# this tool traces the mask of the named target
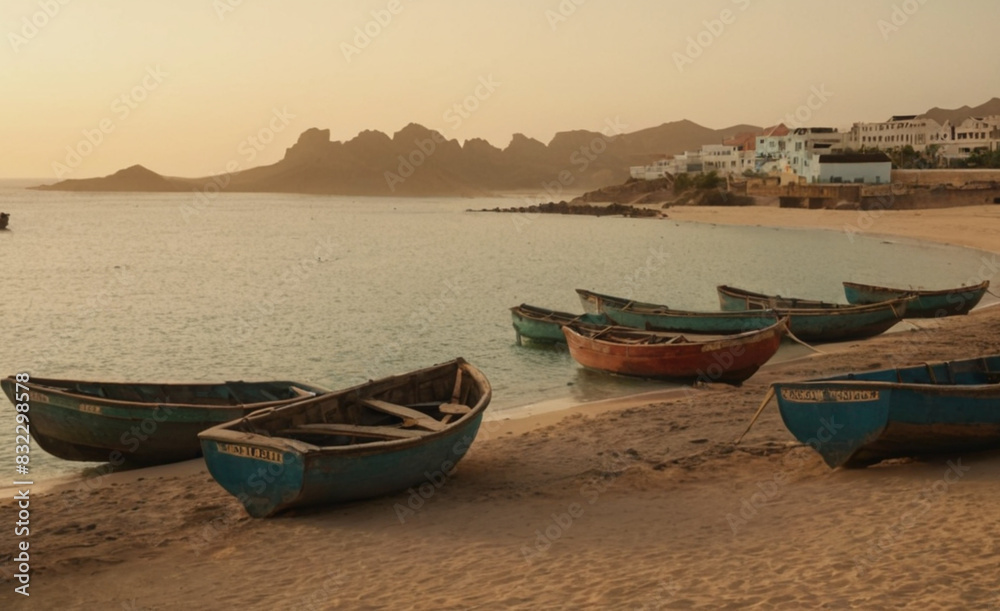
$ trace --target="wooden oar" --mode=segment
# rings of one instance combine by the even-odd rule
[[[769,390],[745,431],[735,440],[734,445],[738,445],[755,423],[764,409],[775,395],[775,390],[772,384]]]
[[[441,422],[445,424],[449,423],[454,415],[460,416],[468,413],[472,409],[460,402],[462,386],[462,377],[463,371],[460,366],[457,371],[455,384],[450,402],[440,405],[438,410],[445,414]]]

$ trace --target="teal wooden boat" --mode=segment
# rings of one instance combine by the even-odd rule
[[[798,440],[813,447],[830,467],[862,467],[890,458],[964,452],[1000,448],[1000,355],[910,367],[849,374],[812,381],[773,384],[781,415],[786,426]]]
[[[852,304],[871,304],[913,295],[916,299],[908,304],[905,317],[910,318],[932,318],[966,314],[978,304],[990,287],[989,281],[984,281],[978,285],[940,290],[906,289],[898,289],[848,282],[843,283],[845,294],[848,302]]]
[[[42,449],[55,456],[67,460],[143,465],[160,464],[196,458],[202,453],[197,434],[205,429],[243,416],[255,410],[290,403],[329,391],[318,386],[288,381],[174,384],[105,382],[33,378],[27,383],[30,409],[29,433]],[[18,391],[16,379],[12,376],[0,380],[0,384],[12,403],[23,390]]]
[[[264,410],[208,430],[199,435],[209,471],[218,483],[241,502],[251,517],[267,517],[295,507],[348,502],[388,494],[423,484],[439,487],[473,443],[491,397],[491,387],[484,374],[461,358],[430,368],[382,379],[278,408]]]
[[[813,300],[764,295],[727,286],[718,286],[721,309],[729,311],[772,309],[783,317],[787,315],[791,334],[803,341],[816,343],[860,339],[881,334],[896,324],[904,315],[908,305],[913,298],[909,297],[867,305],[854,305],[834,304]]]
[[[772,310],[759,310],[708,312],[687,311],[671,309],[667,306],[635,301],[597,293],[581,289],[576,289],[585,311],[591,314],[605,314],[612,324],[648,330],[719,335],[731,335],[767,328],[778,322],[779,316]]]
[[[552,344],[556,343],[565,344],[566,340],[562,330],[565,325],[582,323],[605,326],[613,323],[603,314],[588,314],[578,315],[523,304],[511,308],[512,321],[518,345],[522,344],[522,339],[527,339],[533,342]]]

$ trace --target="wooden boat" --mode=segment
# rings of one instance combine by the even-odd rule
[[[766,328],[776,323],[779,319],[778,313],[768,310],[705,312],[687,311],[671,309],[667,306],[641,302],[601,294],[581,289],[576,289],[581,302],[588,313],[606,315],[612,324],[642,329],[686,333],[697,333],[727,335]]]
[[[858,467],[876,463],[884,459],[1000,448],[1000,355],[979,358],[844,375],[818,380],[773,385],[784,424],[798,440],[813,447],[830,467]]]
[[[989,288],[989,281],[984,281],[978,285],[940,290],[928,290],[898,289],[848,282],[843,283],[845,294],[848,302],[852,304],[871,304],[913,295],[917,298],[907,306],[905,318],[931,318],[966,314],[979,303]]]
[[[751,376],[776,353],[786,330],[786,321],[782,320],[764,329],[731,336],[702,336],[689,338],[682,335],[617,327],[601,327],[582,325],[570,325],[563,328],[570,353],[577,362],[586,367],[608,372],[641,377],[690,381],[723,382],[738,385]]]
[[[209,429],[199,434],[209,471],[221,486],[238,498],[252,517],[266,517],[294,507],[345,502],[393,493],[426,483],[438,488],[473,443],[492,394],[489,382],[480,371],[460,358],[430,368],[382,379],[278,408],[260,411],[235,421]]]
[[[201,450],[197,435],[203,429],[241,417],[258,409],[290,403],[328,391],[320,387],[302,383],[285,381],[172,384],[104,382],[33,378],[27,383],[30,408],[30,434],[43,450],[65,460],[139,464],[144,465],[168,463],[199,457]],[[11,376],[0,381],[0,385],[11,401],[15,403],[15,395],[23,393],[23,383],[19,391],[15,378]]]
[[[565,337],[562,331],[562,327],[568,324],[579,323],[606,325],[612,324],[606,316],[601,314],[589,314],[577,315],[524,304],[511,308],[512,320],[519,346],[522,338],[541,343],[566,343]]]
[[[789,330],[797,338],[807,342],[818,342],[841,341],[865,338],[881,334],[896,324],[904,315],[912,297],[897,299],[869,305],[847,305],[804,299],[771,296],[726,286],[718,286],[721,309],[729,311],[772,309],[780,315],[789,317]]]

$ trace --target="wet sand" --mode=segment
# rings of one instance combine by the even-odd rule
[[[771,382],[1000,352],[1000,307],[988,307],[964,317],[915,322],[913,330],[823,349],[825,353],[768,367],[739,388],[713,385],[665,396],[645,396],[540,413],[523,419],[489,421],[452,478],[432,488],[336,507],[302,510],[271,520],[252,520],[196,461],[32,491],[30,600],[11,593],[15,584],[5,578],[0,604],[5,608],[166,609],[213,607],[255,609],[498,609],[502,608],[727,609],[765,608],[890,609],[1000,608],[1000,556],[995,543],[1000,533],[1000,453],[979,453],[923,461],[899,460],[863,470],[829,470],[812,450],[793,441],[772,403],[742,444],[734,446]],[[999,207],[885,213],[865,230],[1000,251]],[[841,229],[860,212],[739,209],[671,209],[671,220]],[[0,537],[0,555],[13,551],[11,528]],[[15,515],[9,493],[0,513]]]

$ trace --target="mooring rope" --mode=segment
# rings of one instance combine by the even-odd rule
[[[817,353],[823,354],[827,354],[827,353],[814,347],[800,339],[794,334],[791,332],[790,325],[786,327],[786,332],[789,338],[798,343],[804,346]]]
[[[775,390],[773,384],[769,389],[763,401],[760,405],[749,424],[746,430],[735,440],[734,445],[738,445],[750,430],[757,420],[764,409],[770,402],[775,395]]]

